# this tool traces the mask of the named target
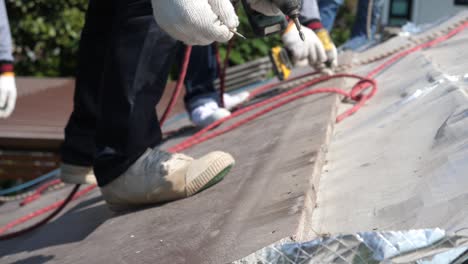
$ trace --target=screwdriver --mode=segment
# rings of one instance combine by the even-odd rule
[[[301,25],[298,18],[296,17],[297,18],[293,18],[293,20],[297,29],[299,33],[299,35],[302,41],[305,41],[305,36],[303,32],[302,31]]]
[[[299,21],[300,7],[301,9],[300,2],[301,1],[295,0],[272,0],[272,1],[283,13],[284,14],[294,21],[296,27],[299,33],[300,38],[304,41],[305,41],[305,35],[303,34],[301,25]]]
[[[248,39],[240,33],[232,29],[229,29],[231,33],[232,33],[237,36],[243,39]]]

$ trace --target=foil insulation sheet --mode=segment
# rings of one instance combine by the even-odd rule
[[[237,264],[256,263],[256,264],[285,263],[292,264],[315,263],[416,263],[463,263],[468,260],[464,258],[468,253],[468,236],[462,232],[453,233],[449,234],[441,229],[427,229],[403,231],[388,231],[364,232],[318,238],[309,242],[297,243],[278,243],[264,248],[240,260],[233,262]]]

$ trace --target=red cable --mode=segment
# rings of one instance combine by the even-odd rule
[[[223,99],[224,91],[225,80],[224,77],[225,77],[223,73],[223,65],[221,64],[221,60],[219,48],[219,44],[217,43],[214,44],[215,50],[215,56],[216,60],[218,77],[220,81],[220,90],[219,94],[220,106],[223,107],[224,107],[224,97]]]
[[[229,62],[230,51],[231,51],[234,40],[234,38],[232,38],[228,43],[227,45],[225,59],[223,64],[221,63],[221,59],[219,50],[219,46],[216,42],[215,47],[216,51],[215,55],[217,63],[218,69],[218,75],[220,82],[220,89],[219,93],[220,99],[220,106],[224,108],[225,106],[224,100],[225,86],[225,82],[226,72]]]
[[[351,74],[340,74],[317,78],[281,94],[235,112],[231,116],[221,119],[202,130],[183,142],[170,148],[169,151],[180,151],[205,141],[234,129],[270,111],[296,100],[313,94],[324,93],[336,93],[357,101],[357,104],[337,117],[336,121],[339,122],[358,111],[365,103],[368,100],[374,96],[377,90],[376,80],[370,79],[403,57],[418,50],[430,47],[446,40],[468,27],[468,22],[465,23],[443,36],[410,49],[397,54],[370,72],[366,78]],[[28,221],[53,209],[58,208],[47,217],[36,224],[20,231],[0,236],[0,240],[10,239],[30,231],[46,223],[61,211],[72,199],[76,199],[97,187],[93,185],[77,193],[79,186],[77,184],[67,198],[16,220],[15,220],[0,228],[0,234],[4,233],[15,226]],[[338,77],[355,78],[360,80],[349,92],[336,88],[321,88],[299,93],[298,92],[312,85]],[[214,132],[203,137],[202,135],[221,123],[243,114],[254,109],[274,102],[276,103],[222,130]],[[259,88],[250,94],[253,96],[279,85],[280,84],[271,84]],[[188,60],[191,48],[187,47],[185,57],[184,65],[188,65]],[[311,73],[289,80],[290,81],[300,78],[313,75],[315,73]],[[166,112],[170,112],[171,102],[165,112],[167,118]],[[367,94],[362,93],[371,87],[371,91]],[[181,72],[181,77],[185,77],[185,73]],[[178,95],[175,90],[173,97]],[[284,97],[298,93],[288,98]],[[179,84],[184,82],[179,79]]]
[[[15,220],[0,228],[0,234],[2,234],[14,227],[28,221],[32,219],[48,212],[48,211],[55,210],[49,215],[43,219],[39,222],[27,228],[23,229],[19,231],[0,236],[0,240],[5,240],[17,237],[21,235],[31,231],[45,224],[62,211],[69,202],[78,198],[84,195],[96,187],[95,185],[90,186],[85,189],[78,192],[80,185],[76,184],[73,189],[66,199],[56,202],[48,206]]]
[[[55,179],[55,180],[50,181],[43,184],[36,189],[34,193],[27,197],[22,200],[22,202],[20,202],[20,206],[23,206],[28,204],[38,199],[44,191],[48,189],[50,187],[61,183],[63,182],[59,179]]]
[[[188,66],[189,64],[192,47],[191,46],[187,46],[185,51],[184,58],[179,78],[177,82],[171,98],[169,103],[160,120],[160,126],[162,127],[175,105],[183,87],[187,71]]]
[[[184,60],[180,75],[178,80],[174,91],[170,101],[162,117],[160,123],[161,128],[167,118],[169,114],[172,110],[179,96],[184,83],[191,53],[192,46],[187,46],[185,51]],[[228,43],[227,47],[226,56],[223,65],[221,65],[221,59],[219,49],[219,47],[217,43],[214,44],[215,50],[215,56],[217,63],[217,69],[220,82],[220,90],[219,94],[220,106],[224,107],[225,80],[226,70],[228,66],[229,60],[229,56],[231,48],[232,48],[233,40],[232,38]],[[169,132],[164,132],[164,134],[172,134]]]
[[[228,132],[267,113],[275,109],[301,98],[315,94],[324,93],[336,93],[357,101],[359,102],[353,107],[337,117],[336,121],[339,122],[359,110],[365,102],[373,96],[377,90],[377,86],[374,80],[351,74],[339,74],[332,76],[326,76],[314,79],[288,91],[268,99],[247,107],[240,109],[229,116],[219,120],[211,124],[184,141],[168,149],[169,152],[179,152],[193,146]],[[295,94],[315,84],[337,78],[343,78],[341,77],[353,78],[361,80],[352,88],[351,92],[347,92],[341,89],[335,88],[322,88],[302,93],[286,99],[285,98],[293,94]],[[208,132],[213,128],[218,126],[222,123],[232,119],[243,114],[277,101],[279,102],[241,120],[223,129],[212,132],[205,135]],[[370,94],[362,95],[363,91],[372,87]],[[363,83],[367,83],[372,86],[364,86]],[[284,98],[286,100],[279,101]]]
[[[415,47],[402,52],[397,54],[370,72],[367,76],[367,77],[371,78],[373,77],[383,70],[399,60],[404,57],[419,50],[431,47],[448,39],[459,33],[467,27],[468,27],[468,22],[464,22],[464,23],[448,33],[431,41],[421,44]]]

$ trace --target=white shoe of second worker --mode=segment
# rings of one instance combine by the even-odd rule
[[[231,114],[230,110],[247,101],[249,97],[250,93],[248,92],[242,92],[234,95],[224,94],[224,98],[225,108],[219,107],[217,103],[213,101],[200,106],[194,109],[190,114],[190,118],[195,125],[199,127],[205,127],[217,121],[230,115]]]
[[[219,151],[212,152],[198,159],[194,159],[182,154],[172,154],[156,149],[148,149],[127,171],[101,189],[104,198],[112,210],[117,211],[135,208],[139,206],[171,201],[187,197],[195,194],[221,181],[234,164],[234,160],[232,156],[226,153]]]
[[[62,163],[60,166],[60,176],[61,180],[65,183],[76,184],[97,184],[97,181],[93,171],[93,168],[90,166],[79,166],[66,163]]]
[[[213,101],[195,108],[190,114],[190,118],[195,125],[199,127],[205,127],[216,121],[231,115],[230,111],[224,108],[220,108],[217,103]]]
[[[250,95],[250,93],[246,91],[235,94],[231,95],[232,94],[227,94],[227,93],[223,95],[224,102],[225,106],[226,109],[231,110],[243,103],[247,101]]]

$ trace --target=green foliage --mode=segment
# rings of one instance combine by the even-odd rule
[[[356,0],[346,0],[342,8],[338,12],[333,29],[331,33],[331,37],[337,47],[345,43],[349,38],[351,34],[352,27],[350,26],[354,24],[355,14],[354,10],[356,5]]]
[[[275,35],[264,38],[255,38],[247,18],[243,9],[242,8],[238,8],[237,12],[239,16],[240,24],[238,31],[249,39],[245,40],[234,35],[234,44],[231,50],[229,59],[231,64],[234,65],[240,64],[259,58],[263,57],[268,55],[269,50],[273,47],[281,44],[280,35]],[[226,45],[221,45],[220,52],[221,55],[224,59],[226,52]]]
[[[80,34],[84,21],[84,13],[88,0],[6,0],[7,7],[15,48],[16,71],[21,75],[46,76],[66,76],[73,75],[75,71],[76,60],[76,56]]]

